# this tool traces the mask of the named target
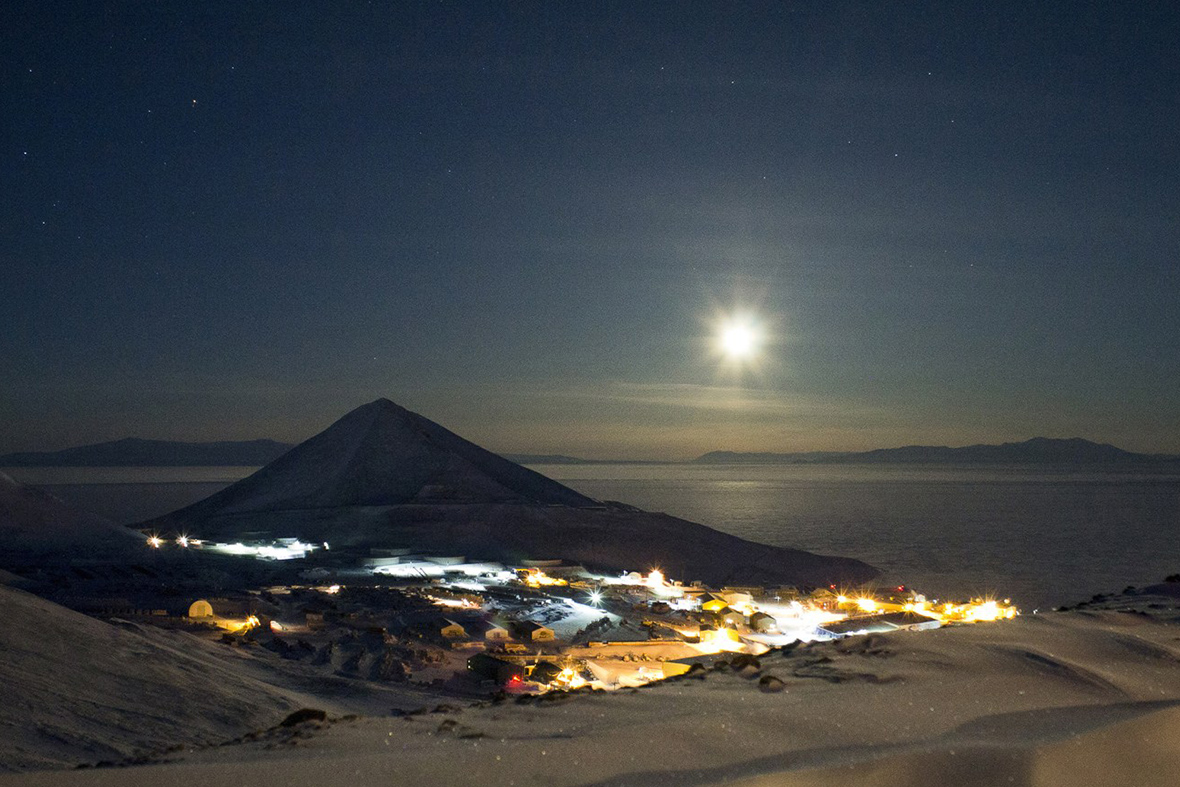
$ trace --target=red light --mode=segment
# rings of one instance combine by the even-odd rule
[[[522,682],[521,678],[517,675],[512,675],[509,681],[510,684],[518,684]]]
[[[900,593],[901,592],[905,590],[905,586],[903,584],[902,586],[898,586],[897,589]]]

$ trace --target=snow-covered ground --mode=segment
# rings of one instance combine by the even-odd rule
[[[390,686],[328,676],[259,648],[243,649],[215,643],[189,633],[127,623],[114,624],[96,620],[16,589],[0,585],[0,771],[74,765],[82,762],[119,761],[172,746],[217,743],[275,724],[293,709],[312,704],[339,713],[388,713],[392,707],[414,707],[428,696],[423,690],[404,685]]]
[[[600,608],[569,599],[565,599],[550,606],[554,609],[554,620],[544,622],[546,626],[554,630],[556,636],[559,640],[570,641],[575,634],[605,617],[613,621],[618,619],[617,615],[607,612]]]
[[[1180,597],[1140,597],[1116,599],[1090,608],[921,633],[900,632],[799,646],[635,690],[490,703],[401,716],[365,716],[274,729],[242,745],[175,750],[158,763],[134,768],[48,772],[0,777],[0,785],[218,785],[227,783],[345,785],[495,785],[688,784],[813,785],[840,783],[887,785],[1175,785],[1180,766]]]

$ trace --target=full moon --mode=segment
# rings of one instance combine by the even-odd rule
[[[737,324],[723,327],[720,338],[721,346],[725,354],[734,359],[743,359],[751,357],[756,351],[758,342],[756,334],[749,325]]]
[[[765,340],[764,330],[760,318],[748,312],[738,312],[718,317],[714,325],[714,346],[716,353],[730,365],[740,368],[752,367],[758,364]]]

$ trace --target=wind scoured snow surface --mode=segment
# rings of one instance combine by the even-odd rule
[[[179,753],[172,762],[139,768],[18,776],[11,783],[126,787],[132,785],[314,784],[320,787],[386,785],[701,785],[730,784],[820,787],[837,784],[920,787],[1015,785],[1029,787],[1174,787],[1180,761],[1180,611],[1174,606],[1155,615],[1103,610],[1030,616],[1009,623],[854,638],[766,654],[754,662],[740,661],[633,692],[557,697],[518,705],[515,701],[399,717],[342,719],[274,733],[250,744]]]
[[[278,723],[293,709],[310,705],[336,712],[387,712],[416,691],[315,674],[259,649],[246,651],[207,641],[193,634],[125,623],[108,623],[72,611],[23,591],[0,586],[0,772],[123,760],[175,746],[219,743]]]
[[[127,628],[96,620],[18,590],[0,587],[3,615],[0,636],[0,678],[4,699],[0,706],[0,770],[18,770],[104,760],[118,760],[177,744],[223,741],[258,726],[269,727],[299,702],[295,695],[247,678],[226,666],[211,645],[194,638],[127,624]]]

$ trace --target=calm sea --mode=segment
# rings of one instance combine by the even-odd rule
[[[1009,597],[1025,610],[1075,602],[1092,594],[1156,582],[1180,569],[1180,472],[1173,470],[1116,470],[1065,468],[842,465],[818,466],[768,465],[546,465],[533,468],[595,498],[616,500],[700,522],[754,541],[860,558],[884,570],[888,583],[904,583],[935,597],[961,597],[985,594]],[[16,479],[45,486],[58,496],[122,522],[139,521],[197,501],[252,472],[253,468],[15,468],[3,470]]]

